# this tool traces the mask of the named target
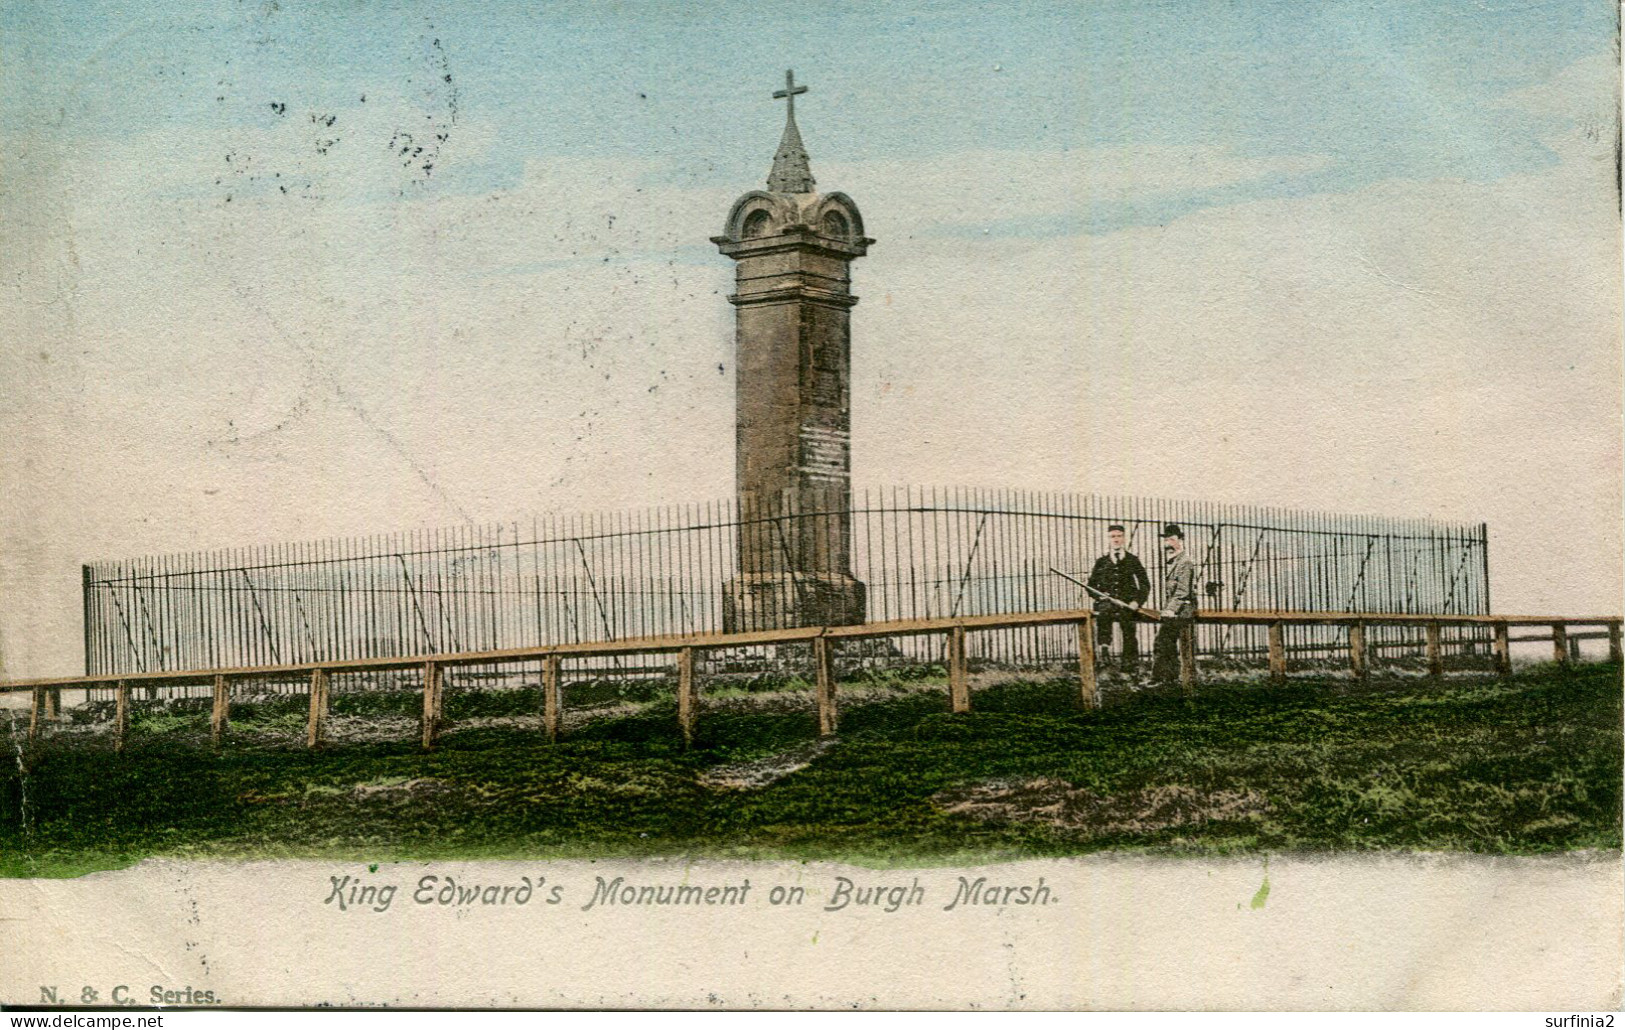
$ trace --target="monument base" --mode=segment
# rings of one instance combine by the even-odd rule
[[[866,590],[864,584],[847,574],[811,573],[759,573],[741,575],[725,583],[723,597],[723,626],[725,632],[740,632],[797,627],[859,624],[866,619]]]

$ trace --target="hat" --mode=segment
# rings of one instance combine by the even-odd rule
[[[1180,526],[1172,523],[1164,524],[1161,535],[1162,538],[1176,537],[1182,539],[1184,538],[1184,532]]]
[[[1122,524],[1113,524],[1107,526],[1108,532],[1114,531],[1125,532],[1125,528]]]

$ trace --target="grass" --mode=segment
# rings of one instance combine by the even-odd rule
[[[67,876],[130,864],[147,857],[327,857],[366,861],[445,858],[668,856],[833,859],[879,866],[993,861],[1116,850],[1186,855],[1247,852],[1414,850],[1518,854],[1621,847],[1621,669],[1616,665],[1583,665],[1571,671],[1537,667],[1507,681],[1454,679],[1357,687],[1346,680],[1206,686],[1198,698],[1131,694],[1094,713],[1071,710],[1069,683],[1010,683],[978,690],[972,715],[950,715],[941,691],[874,685],[843,709],[840,737],[821,752],[807,752],[817,733],[809,706],[712,700],[693,748],[683,748],[669,696],[641,697],[549,746],[532,730],[488,719],[535,712],[534,691],[451,693],[447,715],[466,722],[426,755],[409,739],[339,744],[311,754],[291,744],[303,727],[303,698],[276,698],[233,706],[234,732],[218,751],[207,746],[205,713],[180,705],[139,707],[123,754],[88,732],[50,734],[0,770],[0,876]],[[811,763],[752,790],[714,789],[699,779],[706,769],[789,753],[809,753]],[[334,717],[415,717],[418,699],[406,693],[336,696]]]

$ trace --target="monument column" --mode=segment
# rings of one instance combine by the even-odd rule
[[[747,192],[733,204],[722,235],[711,239],[736,265],[736,292],[728,298],[736,311],[736,486],[742,522],[737,575],[724,589],[724,625],[730,631],[857,623],[865,620],[865,587],[851,575],[850,462],[850,310],[858,299],[850,293],[849,262],[864,255],[869,244],[857,206],[844,193],[818,193],[794,116],[794,98],[807,91],[787,73],[786,88],[773,94],[788,102],[785,130],[764,191]]]

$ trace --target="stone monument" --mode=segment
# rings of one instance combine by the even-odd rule
[[[865,589],[851,574],[850,460],[850,310],[859,299],[850,292],[849,262],[865,255],[869,243],[857,205],[842,192],[818,193],[795,118],[794,98],[808,90],[786,73],[786,88],[772,95],[787,102],[787,123],[764,190],[747,192],[732,205],[722,235],[711,239],[736,265],[736,292],[727,299],[736,309],[736,486],[741,522],[737,572],[724,591],[724,626],[729,631],[858,623],[865,619]]]

